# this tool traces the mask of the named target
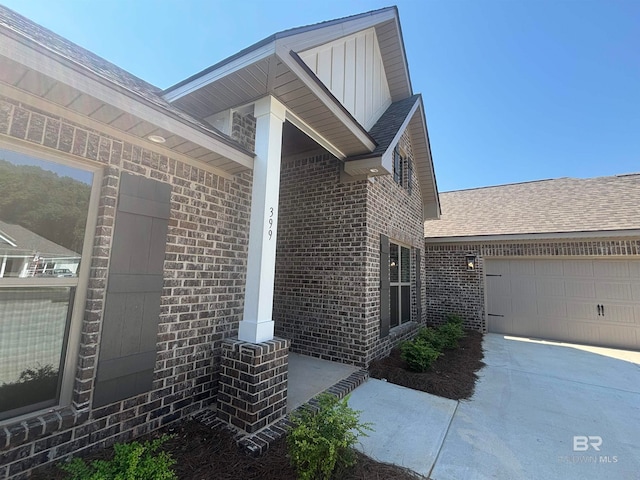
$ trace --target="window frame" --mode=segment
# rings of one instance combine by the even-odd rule
[[[398,324],[393,324],[393,311],[391,310],[390,327],[392,329],[412,321],[411,300],[411,293],[413,288],[413,284],[411,280],[411,270],[414,263],[413,256],[413,249],[408,245],[389,239],[389,247],[390,251],[389,256],[389,269],[390,309],[392,308],[391,293],[394,288],[397,288],[398,294],[397,308]],[[391,278],[391,251],[394,245],[398,248],[398,281],[394,282]],[[402,316],[402,309],[403,305],[402,298],[402,287],[409,287],[409,319],[403,320]],[[409,281],[402,281],[402,248],[408,250],[409,270]]]
[[[394,182],[403,187],[404,187],[404,164],[405,160],[400,148],[399,143],[394,147],[393,154],[393,176]]]
[[[73,391],[81,343],[81,335],[88,289],[101,193],[104,174],[104,169],[107,165],[75,158],[42,146],[27,144],[17,139],[2,137],[0,141],[0,149],[7,150],[37,158],[41,160],[59,164],[89,172],[93,175],[83,242],[80,263],[76,278],[46,278],[40,277],[22,278],[8,277],[0,279],[0,288],[17,287],[46,287],[54,286],[75,288],[73,299],[70,303],[71,313],[66,343],[63,347],[64,356],[60,393],[55,405],[33,410],[0,420],[0,425],[12,423],[34,417],[44,412],[71,405],[73,398]]]

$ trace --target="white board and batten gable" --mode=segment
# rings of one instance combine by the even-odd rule
[[[367,29],[334,41],[299,53],[300,57],[327,88],[367,131],[371,128],[392,102],[386,75],[375,28]]]

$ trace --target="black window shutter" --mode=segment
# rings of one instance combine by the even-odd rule
[[[390,274],[389,255],[390,251],[389,238],[382,234],[380,237],[380,338],[386,337],[389,333],[390,327]]]
[[[415,267],[416,271],[416,303],[417,321],[422,323],[422,296],[421,294],[422,290],[421,267],[421,253],[420,249],[416,249],[416,263]]]
[[[163,285],[163,270],[170,209],[171,186],[153,179],[122,173],[115,221],[104,314],[93,406],[98,407],[146,392],[151,389],[156,359],[156,349],[161,297]]]

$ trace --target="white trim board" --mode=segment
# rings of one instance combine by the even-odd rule
[[[495,241],[506,242],[549,240],[583,239],[606,238],[627,238],[640,237],[640,229],[631,229],[629,230],[593,231],[571,232],[547,233],[517,234],[489,235],[454,237],[425,237],[425,243],[435,243],[439,244],[448,243],[474,243]]]

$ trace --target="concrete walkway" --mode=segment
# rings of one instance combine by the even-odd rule
[[[435,480],[496,479],[512,480],[525,479],[601,479],[640,480],[640,353],[531,341],[489,334],[484,341],[486,367],[482,370],[472,400],[457,402],[406,389],[380,381],[371,380],[354,391],[350,403],[352,407],[363,411],[362,420],[374,422],[376,431],[362,441],[362,451],[380,460],[403,465]]]
[[[317,358],[289,352],[287,409],[288,413],[305,403],[312,398],[360,369],[350,365],[324,360]]]

